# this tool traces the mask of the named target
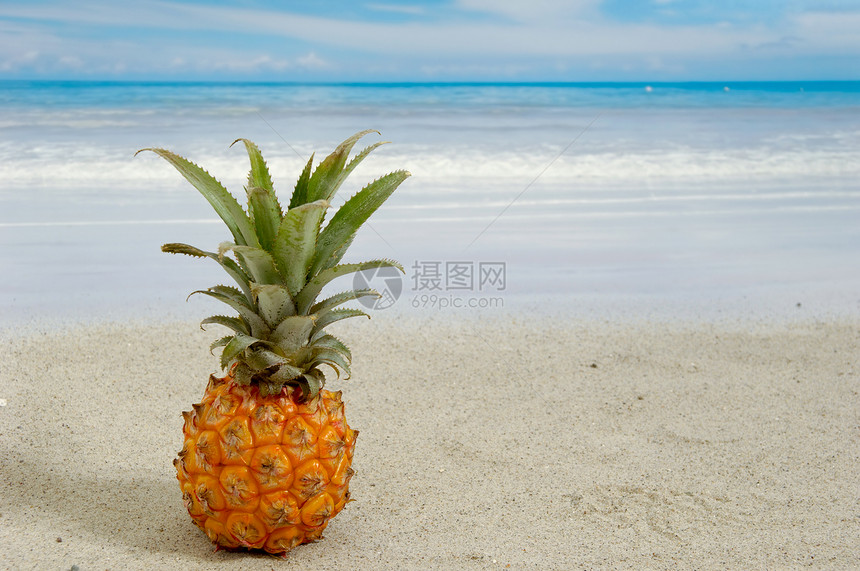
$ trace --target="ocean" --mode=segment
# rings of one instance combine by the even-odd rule
[[[381,174],[404,167],[413,174],[360,233],[347,259],[396,258],[406,266],[406,275],[390,289],[400,307],[424,310],[485,310],[559,304],[580,307],[664,308],[670,314],[692,307],[693,313],[800,312],[852,314],[860,313],[860,82],[585,84],[326,84],[0,82],[0,325],[14,326],[34,319],[87,320],[206,315],[207,301],[186,294],[227,279],[213,262],[164,255],[159,248],[164,242],[185,242],[211,250],[228,235],[208,205],[163,159],[134,151],[153,146],[169,148],[203,166],[239,196],[249,164],[241,146],[229,147],[240,136],[259,143],[285,203],[303,165],[314,150],[318,159],[351,133],[370,128],[380,130],[364,141],[390,140],[359,167],[341,191],[341,201]]]

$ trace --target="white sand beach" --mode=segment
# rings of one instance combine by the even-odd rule
[[[359,431],[351,490],[355,499],[328,527],[323,541],[298,547],[283,560],[260,554],[216,552],[185,512],[171,462],[181,443],[181,411],[198,401],[216,361],[205,349],[215,332],[202,333],[193,322],[140,325],[103,324],[32,333],[19,340],[4,332],[6,356],[0,365],[0,540],[2,569],[297,569],[785,569],[789,568],[854,569],[860,567],[860,432],[858,428],[860,405],[860,322],[855,318],[800,322],[618,322],[533,320],[530,316],[450,319],[382,315],[369,322],[341,324],[338,330],[354,349],[354,378],[329,384],[344,391],[349,423]]]

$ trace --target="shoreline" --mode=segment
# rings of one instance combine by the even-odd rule
[[[821,285],[745,288],[736,288],[720,295],[715,293],[661,294],[537,294],[477,292],[461,295],[440,292],[434,302],[426,301],[427,294],[404,293],[394,306],[381,310],[369,309],[353,301],[351,306],[371,314],[371,328],[378,322],[386,324],[457,321],[461,320],[493,323],[522,318],[559,321],[585,325],[647,326],[651,324],[692,327],[706,326],[783,326],[818,323],[846,323],[860,320],[860,295],[843,283],[831,288]],[[231,311],[222,304],[197,296],[184,303],[174,290],[169,297],[153,298],[136,305],[129,305],[120,298],[98,301],[76,299],[76,308],[71,308],[58,297],[53,304],[44,299],[40,308],[12,303],[5,307],[4,321],[0,322],[0,339],[39,334],[62,333],[73,329],[106,326],[156,327],[167,324],[197,323],[207,316]],[[476,307],[469,307],[469,302],[476,302]]]
[[[181,412],[200,399],[208,374],[218,369],[206,346],[219,331],[200,332],[195,321],[128,325],[105,323],[14,337],[0,333],[11,351],[0,367],[0,430],[3,461],[0,465],[0,535],[9,569],[86,568],[138,569],[190,567],[197,569],[404,569],[678,568],[799,567],[848,568],[860,565],[858,534],[860,436],[857,432],[860,318],[773,324],[759,319],[732,322],[549,320],[524,313],[471,320],[437,316],[345,322],[331,329],[354,350],[354,378],[329,384],[344,393],[350,425],[361,431],[351,489],[356,500],[331,523],[322,542],[298,547],[283,561],[256,554],[215,552],[184,511],[171,462],[181,443]]]

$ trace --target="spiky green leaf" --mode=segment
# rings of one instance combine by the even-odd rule
[[[341,176],[352,148],[360,138],[370,133],[379,131],[371,130],[366,130],[355,134],[344,141],[327,157],[319,164],[312,174],[308,183],[307,197],[306,202],[311,202],[322,199],[331,200],[342,182]]]
[[[341,261],[346,252],[350,247],[357,233],[354,233],[335,250],[316,272],[320,271],[323,269],[327,269],[336,265]]]
[[[317,242],[316,249],[310,275],[314,275],[326,268],[330,268],[339,263],[345,251],[344,245],[348,245],[359,228],[384,202],[403,181],[411,175],[406,171],[395,171],[376,180],[366,186],[341,206],[321,233]]]
[[[308,204],[304,204],[288,211],[281,221],[279,230],[273,246],[273,256],[282,276],[291,294],[295,296],[305,284],[314,255],[316,241],[324,214],[329,205],[327,201],[319,201]]]
[[[243,142],[248,153],[251,167],[248,177],[247,189],[249,206],[248,211],[250,219],[255,228],[261,247],[266,250],[270,250],[283,213],[276,195],[267,165],[257,145],[249,140],[240,138],[232,143]]]
[[[289,206],[289,210],[307,203],[308,189],[308,185],[313,164],[314,154],[312,153],[295,185]]]
[[[311,279],[298,295],[295,299],[296,305],[296,310],[298,315],[306,315],[309,309],[323,288],[334,279],[353,273],[370,269],[385,267],[394,267],[405,273],[403,267],[397,262],[393,260],[381,259],[358,263],[342,264],[322,271]]]
[[[274,194],[274,190],[272,180],[266,163],[257,145],[248,139],[240,138],[231,143],[231,147],[236,143],[241,141],[244,145],[249,156],[251,168],[248,178],[248,188],[259,187],[264,189],[272,193],[272,197],[278,202]]]
[[[285,354],[292,354],[307,343],[316,320],[316,316],[298,315],[285,318],[271,334],[268,339],[273,343],[282,348]]]
[[[250,335],[251,333],[250,329],[246,323],[239,318],[230,316],[214,315],[216,316],[211,316],[202,320],[200,324],[202,329],[205,324],[217,324],[228,328],[236,332]]]
[[[366,147],[360,152],[353,157],[345,167],[341,173],[336,184],[335,190],[337,190],[349,175],[372,151],[381,146],[390,143],[387,141],[381,141]]]
[[[188,255],[195,257],[207,257],[217,262],[233,279],[241,288],[247,297],[251,298],[250,283],[250,278],[244,270],[232,259],[223,255],[205,251],[187,244],[178,243],[165,244],[161,247],[162,251],[167,253]]]
[[[350,308],[341,308],[337,309],[331,309],[317,315],[317,319],[311,332],[311,339],[326,327],[331,324],[344,319],[361,316],[370,317],[367,313],[361,310]]]
[[[262,371],[278,365],[283,365],[288,364],[288,360],[284,357],[268,349],[262,348],[247,348],[240,359],[249,366],[253,370],[258,371]]]
[[[317,367],[323,364],[329,365],[334,370],[338,377],[341,377],[341,370],[347,379],[350,377],[350,364],[340,352],[326,347],[319,347],[312,351],[313,356],[310,363],[311,367]]]
[[[146,148],[139,150],[136,154],[145,151],[150,151],[156,153],[174,166],[180,174],[194,186],[214,208],[216,212],[228,227],[237,244],[255,246],[259,246],[258,240],[248,217],[233,195],[229,193],[223,185],[202,168],[188,160],[167,150],[159,148]]]
[[[247,246],[233,245],[230,248],[245,268],[255,282],[259,284],[277,284],[283,282],[274,260],[272,254],[260,248]]]
[[[250,219],[256,231],[258,239],[262,249],[270,252],[282,218],[280,208],[274,198],[274,194],[260,187],[249,187],[247,189]]]
[[[247,323],[250,328],[252,335],[258,338],[264,337],[269,334],[271,330],[265,322],[257,313],[256,309],[245,297],[238,289],[225,286],[215,286],[206,290],[199,290],[194,292],[190,295],[199,294],[203,294],[218,300],[228,305],[238,312],[243,320]]]
[[[295,306],[289,291],[285,286],[272,284],[263,284],[265,285],[252,284],[252,290],[256,300],[259,313],[271,328],[275,328],[287,317],[295,314]]]
[[[220,338],[216,340],[211,343],[209,349],[211,355],[215,348],[226,346],[233,338],[233,335],[229,335]]]
[[[305,373],[305,369],[288,364],[282,364],[270,377],[273,383],[279,383],[282,385],[287,382],[293,381]]]
[[[247,365],[245,363],[239,362],[233,370],[233,376],[237,384],[244,386],[250,385],[254,374],[254,371]]]
[[[345,344],[336,337],[327,333],[312,341],[312,347],[326,347],[338,351],[344,355],[348,362],[351,362],[351,351]]]
[[[367,289],[352,290],[339,293],[332,296],[313,305],[309,310],[309,314],[318,314],[327,310],[352,300],[369,296],[380,298],[381,294],[377,290]]]
[[[222,369],[227,367],[228,363],[229,364],[247,348],[253,344],[259,342],[259,338],[239,333],[237,333],[224,348],[221,355],[220,362]]]
[[[236,139],[231,147],[240,141],[244,144],[251,162],[251,170],[248,174],[248,214],[252,223],[257,231],[257,235],[264,250],[271,250],[283,213],[281,206],[276,195],[271,175],[259,147],[247,139]]]
[[[298,385],[302,392],[301,397],[303,401],[309,401],[317,397],[325,381],[325,377],[322,372],[317,369],[311,369],[296,379]]]

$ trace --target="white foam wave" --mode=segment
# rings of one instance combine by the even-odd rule
[[[649,189],[670,183],[738,184],[771,180],[832,180],[855,181],[860,179],[860,148],[848,147],[840,149],[798,151],[762,148],[709,150],[667,150],[587,153],[581,151],[555,158],[559,154],[540,150],[483,152],[472,150],[425,149],[423,153],[410,149],[380,153],[359,167],[351,181],[366,181],[391,170],[407,167],[415,176],[410,183],[419,191],[430,188],[435,193],[479,194],[495,192],[501,183],[524,187],[537,178],[536,184],[570,184],[580,188],[588,186],[614,186]],[[25,148],[4,142],[0,147],[0,192],[34,189],[60,193],[84,189],[95,189],[116,192],[153,188],[170,191],[185,187],[172,169],[148,156],[134,157],[135,147],[119,145],[109,147],[35,144]],[[240,190],[245,180],[247,165],[235,151],[218,148],[197,150],[190,158],[207,169],[229,188]],[[290,189],[305,161],[288,150],[279,154],[266,153],[273,175],[282,188]]]
[[[516,199],[515,204],[519,207],[593,206],[619,206],[645,204],[698,202],[781,202],[799,200],[856,199],[860,200],[860,188],[855,192],[824,191],[820,192],[765,192],[744,194],[732,193],[715,193],[711,194],[630,196],[621,198]],[[385,210],[395,211],[445,210],[477,208],[481,209],[502,208],[512,204],[511,200],[476,201],[447,201],[443,202],[431,201],[413,204],[389,204]]]
[[[85,227],[108,226],[151,225],[178,225],[201,224],[223,224],[222,220],[215,218],[209,219],[172,219],[128,220],[99,220],[83,221],[79,220],[14,222],[0,222],[0,228],[22,228],[43,227],[47,228],[56,227]]]

